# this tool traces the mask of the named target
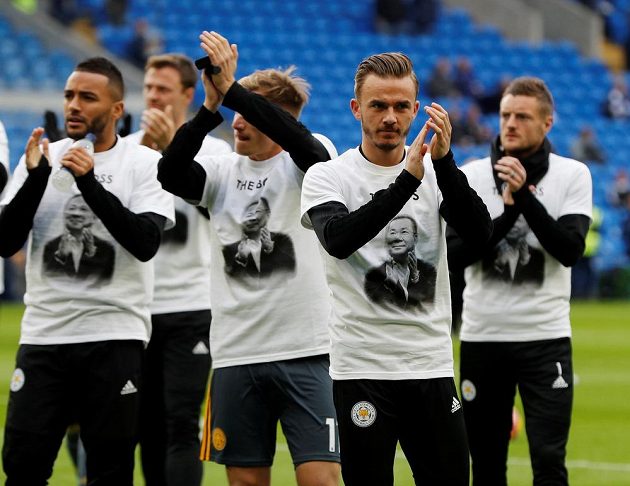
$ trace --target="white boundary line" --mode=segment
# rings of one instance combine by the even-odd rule
[[[597,462],[586,460],[569,460],[566,463],[568,470],[575,469],[600,470],[618,472],[630,472],[630,464],[626,463],[617,463]],[[517,457],[512,457],[508,459],[508,466],[527,467],[531,467],[531,463],[529,458]],[[275,447],[278,452],[289,452],[286,444],[280,443]],[[397,449],[395,459],[398,460],[406,460],[406,459],[402,451]]]
[[[568,460],[566,463],[568,469],[579,469],[602,470],[620,472],[630,472],[630,464],[622,463],[615,463],[597,462],[586,460]],[[517,457],[508,459],[508,465],[531,467],[531,461],[527,458],[520,458]]]

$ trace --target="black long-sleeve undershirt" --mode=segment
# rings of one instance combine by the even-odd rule
[[[0,163],[0,193],[2,192],[8,180],[8,174],[7,170],[4,165]]]
[[[221,124],[223,119],[219,112],[214,113],[202,106],[194,117],[179,128],[170,144],[164,151],[158,165],[158,179],[165,190],[191,202],[198,203],[202,197],[206,178],[205,170],[194,159],[202,145],[204,137],[212,130]]]
[[[87,203],[118,243],[140,261],[145,262],[151,259],[157,253],[166,221],[164,216],[149,212],[137,214],[126,208],[116,196],[107,190],[95,179],[93,170],[84,175],[75,178],[78,187]]]
[[[585,239],[590,223],[589,217],[582,215],[565,215],[556,220],[552,218],[544,207],[529,190],[521,190],[514,193],[514,201],[523,214],[531,229],[545,250],[566,267],[573,266],[582,255],[585,247]]]
[[[482,249],[469,247],[459,236],[456,230],[448,229],[447,234],[449,266],[453,269],[461,269],[478,261],[491,251],[505,237],[516,221],[519,215],[523,214],[530,228],[536,236],[544,249],[553,257],[566,267],[573,266],[582,255],[585,247],[585,239],[590,223],[588,216],[577,214],[564,215],[556,220],[550,216],[545,208],[526,187],[513,194],[515,205],[506,205],[503,214],[494,220],[494,231],[492,237]]]
[[[418,179],[404,170],[387,189],[378,192],[373,199],[356,210],[351,212],[341,202],[329,202],[311,208],[308,212],[313,227],[322,245],[330,255],[340,259],[345,259],[375,237],[403,207],[421,183]],[[458,228],[470,241],[472,245],[482,245],[489,238],[492,231],[491,221],[484,203],[469,186],[465,177],[454,164],[452,152],[443,158],[434,162],[438,184],[443,195],[443,202],[440,208],[440,212],[447,222]]]
[[[32,226],[35,214],[43,196],[51,170],[46,157],[41,157],[38,166],[32,169],[28,169],[28,176],[22,186],[17,192],[14,197],[4,208],[0,214],[0,256],[7,258],[13,255],[21,249],[26,241]]]
[[[118,198],[103,187],[94,177],[94,173],[91,171],[87,174],[76,178],[77,185],[88,205],[118,243],[140,261],[149,261],[158,250],[165,221],[163,216],[151,212],[136,214],[124,207]],[[0,255],[4,257],[11,256],[22,248],[32,227],[34,217],[43,196],[51,170],[46,159],[43,156],[37,168],[28,170],[28,176],[22,186],[0,215]]]

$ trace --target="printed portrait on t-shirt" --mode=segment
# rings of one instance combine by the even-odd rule
[[[484,279],[491,281],[510,282],[518,285],[527,284],[542,285],[544,277],[544,256],[542,252],[534,248],[527,243],[527,237],[530,229],[524,217],[520,215],[513,226],[504,238],[497,245],[492,253],[482,261],[482,268]]]
[[[271,213],[271,209],[268,201],[264,196],[249,203],[244,210],[241,222],[241,236],[239,240],[223,247],[223,254],[225,262],[225,272],[232,277],[239,279],[263,278],[282,273],[294,274],[296,265],[294,246],[289,236],[284,234],[270,231],[268,227],[268,223]]]
[[[115,251],[112,244],[95,235],[94,228],[97,218],[81,195],[75,195],[66,202],[63,212],[64,227],[62,234],[46,243],[43,255],[43,273],[50,277],[56,277],[63,276],[82,281],[87,280],[96,285],[102,285],[108,283],[113,275],[115,259]]]
[[[389,303],[401,308],[416,307],[422,308],[422,303],[434,302],[437,271],[433,265],[416,257],[416,246],[418,239],[418,225],[412,217],[405,215],[399,215],[391,220],[385,230],[385,241],[389,258],[379,266],[370,269],[365,276],[364,288],[367,295],[372,301],[381,304]]]

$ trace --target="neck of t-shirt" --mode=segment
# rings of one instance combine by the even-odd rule
[[[362,156],[367,160],[372,163],[376,165],[387,167],[395,166],[399,164],[405,159],[406,152],[403,146],[402,148],[402,155],[399,157],[397,154],[398,150],[387,152],[384,151],[375,147],[376,154],[370,156],[366,155],[362,144],[359,145],[359,150]]]

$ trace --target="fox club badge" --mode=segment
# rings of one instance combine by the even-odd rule
[[[212,435],[212,445],[217,451],[221,451],[225,448],[227,440],[226,436],[223,430],[217,427],[213,430]]]
[[[355,404],[352,408],[351,412],[352,422],[359,427],[368,427],[374,423],[377,414],[376,409],[370,402],[364,401],[360,401]]]
[[[476,395],[476,388],[474,384],[468,379],[464,379],[461,383],[461,389],[462,397],[467,401],[471,401],[475,399]]]
[[[23,370],[20,368],[16,368],[13,373],[10,384],[10,389],[12,392],[16,392],[20,390],[23,386],[25,382],[25,376]]]

